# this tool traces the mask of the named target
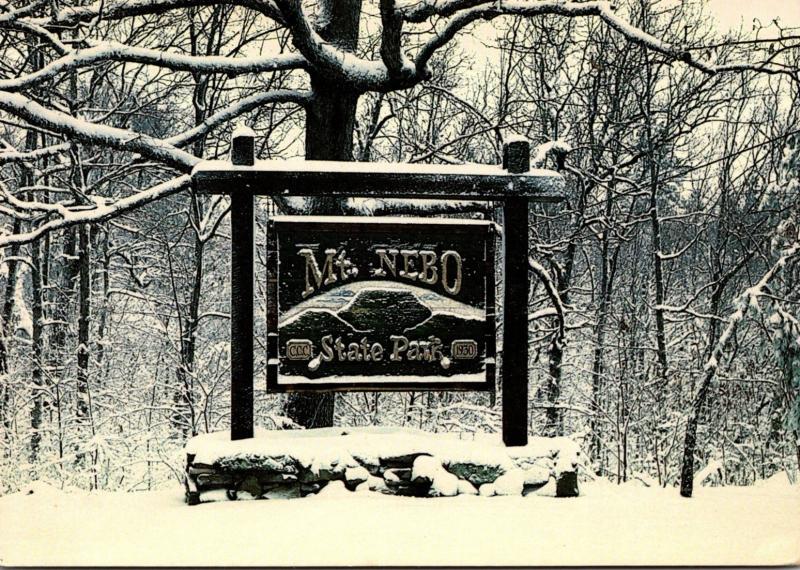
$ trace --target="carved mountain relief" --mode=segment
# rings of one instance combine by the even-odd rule
[[[485,319],[475,309],[451,300],[447,301],[447,310],[443,310],[441,302],[433,303],[430,295],[393,283],[391,288],[361,288],[353,296],[334,291],[325,301],[327,308],[303,308],[304,304],[315,305],[315,300],[300,304],[292,314],[279,323],[280,352],[283,357],[286,343],[298,339],[309,340],[313,347],[310,359],[302,361],[282,359],[280,371],[282,375],[301,376],[309,379],[336,376],[412,375],[421,376],[448,376],[480,373],[483,369]],[[468,359],[454,359],[450,353],[452,342],[468,340],[477,344],[477,355]],[[331,307],[338,301],[342,305],[337,310]]]

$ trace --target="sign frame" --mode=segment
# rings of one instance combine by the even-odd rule
[[[254,196],[270,196],[276,199],[287,196],[327,196],[380,198],[473,200],[498,203],[502,206],[503,276],[502,437],[505,446],[525,446],[528,441],[528,400],[529,384],[528,307],[530,288],[530,204],[535,203],[558,203],[565,199],[565,180],[558,172],[530,168],[530,142],[515,137],[503,144],[502,165],[446,165],[305,161],[255,161],[255,133],[247,129],[234,132],[231,141],[230,161],[202,161],[194,167],[191,177],[193,190],[201,194],[218,194],[230,196],[231,251],[231,440],[252,439],[254,432],[253,374],[254,370]]]
[[[492,222],[452,218],[329,216],[276,216],[269,219],[267,226],[266,254],[267,274],[267,351],[266,384],[268,393],[314,392],[323,391],[343,392],[356,391],[494,391],[496,379],[496,327],[495,312],[496,262],[495,241],[497,233]],[[433,232],[433,228],[445,231],[468,233],[479,229],[487,233],[483,237],[485,247],[482,271],[483,280],[485,323],[483,327],[484,359],[483,381],[440,381],[441,376],[434,375],[426,382],[403,380],[404,375],[391,376],[394,380],[371,380],[326,382],[322,379],[301,383],[280,383],[280,371],[279,302],[280,264],[277,239],[278,235],[277,224],[294,224],[295,229],[315,229],[332,234],[335,224],[340,230],[349,225],[358,231],[367,233],[380,227],[388,232],[406,230],[412,227]]]

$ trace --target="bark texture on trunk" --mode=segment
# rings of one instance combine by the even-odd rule
[[[2,424],[5,442],[9,443],[11,439],[11,433],[13,425],[13,413],[10,409],[13,398],[9,362],[10,342],[14,333],[11,323],[13,312],[18,273],[18,262],[8,259],[7,264],[7,276],[4,291],[0,337],[0,423]],[[9,248],[8,255],[12,258],[19,256],[20,246],[14,245]],[[14,220],[13,231],[18,233],[21,228],[20,220]]]
[[[715,373],[715,369],[710,369],[705,374],[701,385],[693,404],[692,409],[687,424],[684,442],[684,449],[681,474],[681,479],[680,492],[681,496],[688,498],[692,497],[693,492],[694,474],[694,455],[696,450],[697,436],[697,431],[700,415],[707,399],[708,392]]]
[[[42,324],[43,316],[42,297],[43,293],[42,272],[42,264],[47,262],[40,252],[41,244],[38,240],[31,244],[31,259],[32,269],[31,273],[32,289],[31,315],[32,319],[32,344],[31,393],[32,405],[30,415],[31,434],[30,439],[30,453],[31,463],[35,463],[38,457],[42,439],[41,432],[43,417],[45,388],[42,368],[43,338]]]
[[[79,228],[79,296],[77,371],[77,415],[80,420],[87,418],[90,414],[89,393],[89,359],[90,325],[91,281],[90,232],[89,225],[84,225]]]

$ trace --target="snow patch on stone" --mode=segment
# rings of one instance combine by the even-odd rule
[[[525,472],[519,469],[514,469],[500,476],[494,483],[494,488],[497,495],[506,496],[517,496],[521,495],[525,484]]]

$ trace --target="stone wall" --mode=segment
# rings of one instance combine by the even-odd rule
[[[370,492],[417,497],[438,497],[464,494],[485,496],[534,494],[556,497],[573,497],[578,495],[578,445],[565,438],[539,438],[526,447],[506,448],[484,437],[466,441],[439,434],[429,434],[412,430],[382,430],[374,428],[344,429],[328,428],[321,430],[259,432],[253,440],[225,441],[226,434],[209,434],[193,439],[187,447],[186,499],[189,504],[196,504],[223,490],[229,499],[246,498],[296,498],[318,493],[332,482],[353,492]]]

